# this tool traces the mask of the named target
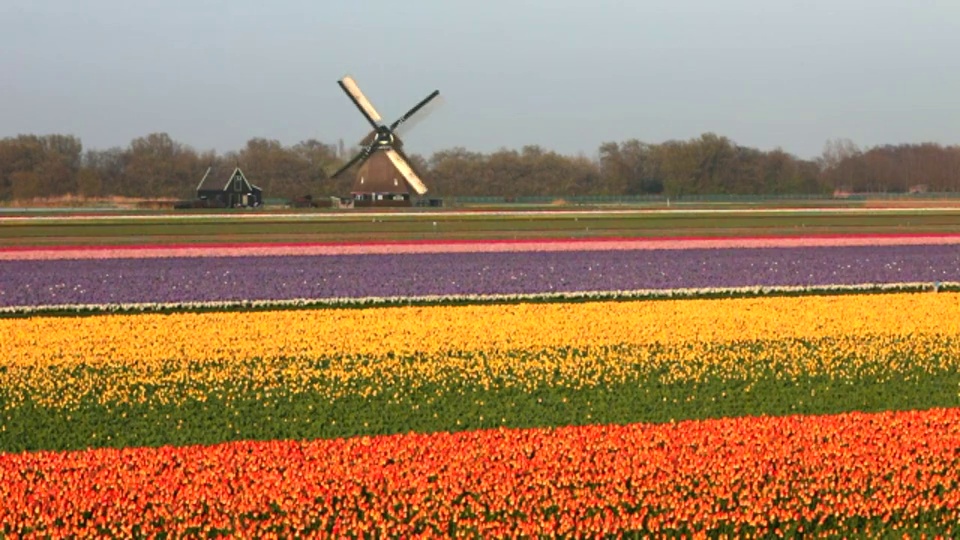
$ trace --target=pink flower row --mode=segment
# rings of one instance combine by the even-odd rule
[[[0,248],[0,260],[30,260],[195,257],[314,255],[437,253],[522,252],[687,249],[756,248],[838,246],[949,245],[960,244],[960,234],[910,234],[906,235],[830,235],[808,236],[710,237],[658,238],[615,238],[458,241],[454,240],[365,243],[192,244],[111,246],[57,246]]]

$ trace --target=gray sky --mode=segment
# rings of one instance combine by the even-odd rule
[[[365,123],[335,82],[349,72],[385,118],[392,121],[436,87],[446,102],[406,136],[408,151],[424,154],[456,145],[483,152],[535,143],[563,153],[593,155],[603,141],[689,139],[709,130],[763,150],[779,146],[804,158],[820,155],[826,139],[848,137],[861,146],[906,142],[960,144],[960,3],[955,0],[490,0],[482,1],[434,0],[345,1],[287,0],[1,0],[0,5],[0,137],[26,133],[68,133],[80,136],[88,149],[127,145],[132,138],[161,131],[200,150],[235,151],[251,137],[267,137],[289,145],[308,138],[353,143],[366,134]]]

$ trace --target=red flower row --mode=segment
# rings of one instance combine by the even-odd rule
[[[311,531],[336,537],[367,532],[405,536],[461,533],[491,536],[594,534],[622,531],[700,533],[710,531],[751,534],[844,527],[863,522],[893,528],[923,522],[948,533],[960,519],[960,408],[928,411],[810,417],[744,418],[657,425],[597,426],[357,438],[306,442],[283,441],[230,443],[208,447],[104,449],[76,452],[40,452],[0,456],[0,519],[6,534],[38,533],[43,536],[110,534],[127,537],[161,531],[204,534],[217,531],[245,536],[296,535]]]

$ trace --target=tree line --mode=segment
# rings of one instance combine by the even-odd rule
[[[696,138],[653,143],[635,140],[602,143],[595,157],[563,155],[534,145],[482,154],[459,147],[439,151],[430,156],[410,155],[435,196],[502,196],[663,195],[673,197],[719,194],[785,195],[843,192],[877,192],[900,193],[915,190],[960,192],[960,146],[944,146],[932,143],[888,145],[862,149],[849,140],[833,140],[826,143],[822,156],[812,160],[801,159],[778,148],[765,151],[736,144],[728,138],[708,132]],[[327,177],[354,154],[337,145],[311,139],[289,146],[265,138],[251,138],[241,150],[222,153],[199,151],[158,132],[134,139],[126,148],[84,149],[80,139],[71,135],[22,135],[0,139],[0,200],[5,201],[72,195],[87,197],[194,198],[196,186],[209,166],[219,171],[240,166],[251,181],[261,187],[268,199],[349,194],[353,174],[334,180]]]

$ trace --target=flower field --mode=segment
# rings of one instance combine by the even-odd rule
[[[370,535],[511,537],[594,536],[614,532],[654,535],[816,536],[820,533],[856,533],[869,537],[892,533],[958,533],[960,420],[958,409],[936,409],[923,412],[712,420],[671,424],[476,431],[454,434],[410,435],[310,441],[239,442],[219,445],[8,455],[0,461],[0,493],[4,498],[0,518],[9,532],[28,531],[57,538],[58,533],[121,537],[228,534],[246,537],[280,537],[309,534],[337,537]]]
[[[921,237],[869,238],[854,241],[828,237],[813,245],[809,239],[767,239],[731,242],[736,247],[724,246],[716,240],[662,241],[495,242],[487,244],[450,243],[336,247],[332,246],[298,246],[260,250],[242,247],[199,249],[38,250],[49,258],[33,259],[34,250],[7,250],[0,260],[0,273],[11,277],[0,293],[0,308],[22,306],[233,301],[550,293],[652,289],[691,289],[760,286],[814,286],[956,281],[960,258],[960,235],[935,237]],[[135,257],[155,251],[171,256],[162,257]],[[89,258],[91,252],[108,258]]]
[[[0,403],[0,535],[152,537],[163,531],[178,536],[570,536],[612,534],[705,536],[956,535],[960,511],[960,293],[948,287],[906,292],[715,297],[726,288],[756,285],[827,286],[960,282],[960,245],[948,239],[812,240],[707,247],[665,242],[658,247],[602,249],[463,249],[382,253],[243,254],[170,257],[31,257],[28,249],[0,260],[0,298],[6,306],[226,300],[256,289],[270,299],[419,294],[439,297],[422,305],[59,315],[11,311],[0,319]],[[467,305],[443,299],[449,295],[679,288],[710,291],[710,298],[498,302]]]

